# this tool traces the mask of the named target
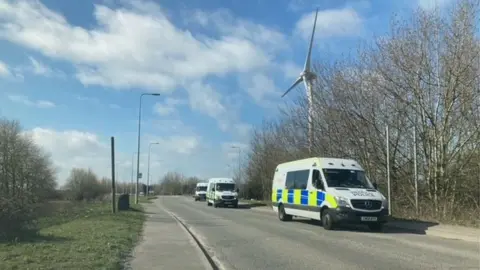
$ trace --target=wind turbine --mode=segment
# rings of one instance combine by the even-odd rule
[[[295,87],[302,82],[304,83],[306,89],[308,102],[308,146],[309,154],[313,153],[312,152],[313,142],[314,138],[313,129],[313,82],[317,77],[315,73],[311,71],[311,55],[316,25],[317,18],[318,14],[318,8],[317,8],[312,32],[309,47],[307,56],[304,68],[300,75],[290,88],[282,95],[282,98],[290,92]]]

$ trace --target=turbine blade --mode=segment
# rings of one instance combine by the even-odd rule
[[[300,83],[303,81],[303,76],[298,77],[297,79],[289,89],[281,96],[282,98],[287,94]]]
[[[304,70],[309,71],[310,71],[311,61],[311,55],[313,43],[316,26],[316,24],[318,13],[318,9],[317,7],[316,11],[313,28],[311,37],[309,47],[307,56],[304,68]]]

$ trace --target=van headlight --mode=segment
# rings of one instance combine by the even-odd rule
[[[387,209],[389,208],[388,202],[389,201],[385,199],[383,200],[382,201],[382,208]]]
[[[350,205],[348,199],[344,198],[345,197],[336,196],[335,199],[337,203],[338,206],[341,207],[350,207]]]
[[[215,198],[217,199],[221,199],[221,195],[216,195]]]

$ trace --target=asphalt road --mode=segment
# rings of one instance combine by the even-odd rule
[[[295,220],[291,222],[282,222],[274,215],[268,212],[249,209],[218,208],[208,207],[205,202],[194,202],[193,198],[185,197],[165,197],[158,198],[154,203],[158,206],[174,214],[187,224],[207,247],[208,252],[221,262],[224,269],[266,269],[330,269],[369,269],[480,269],[480,248],[478,244],[390,230],[382,233],[373,233],[364,228],[351,228],[332,231],[327,231],[307,220]]]

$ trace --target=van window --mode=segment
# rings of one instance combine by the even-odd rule
[[[317,189],[324,189],[322,180],[321,178],[320,171],[315,169],[312,173],[312,185]]]
[[[206,191],[207,190],[207,186],[197,186],[196,189],[198,191]]]
[[[365,174],[363,171],[356,170],[338,169],[323,169],[323,173],[326,179],[327,185],[330,187],[335,187],[358,188],[374,188],[366,179]]]
[[[295,172],[295,185],[294,189],[307,189],[307,186],[310,173],[310,170],[301,170]]]
[[[286,185],[285,183],[286,189],[294,189],[295,187],[295,172],[288,172],[286,176]]]
[[[231,183],[217,183],[215,188],[217,192],[218,191],[234,191],[235,189],[235,184]]]

